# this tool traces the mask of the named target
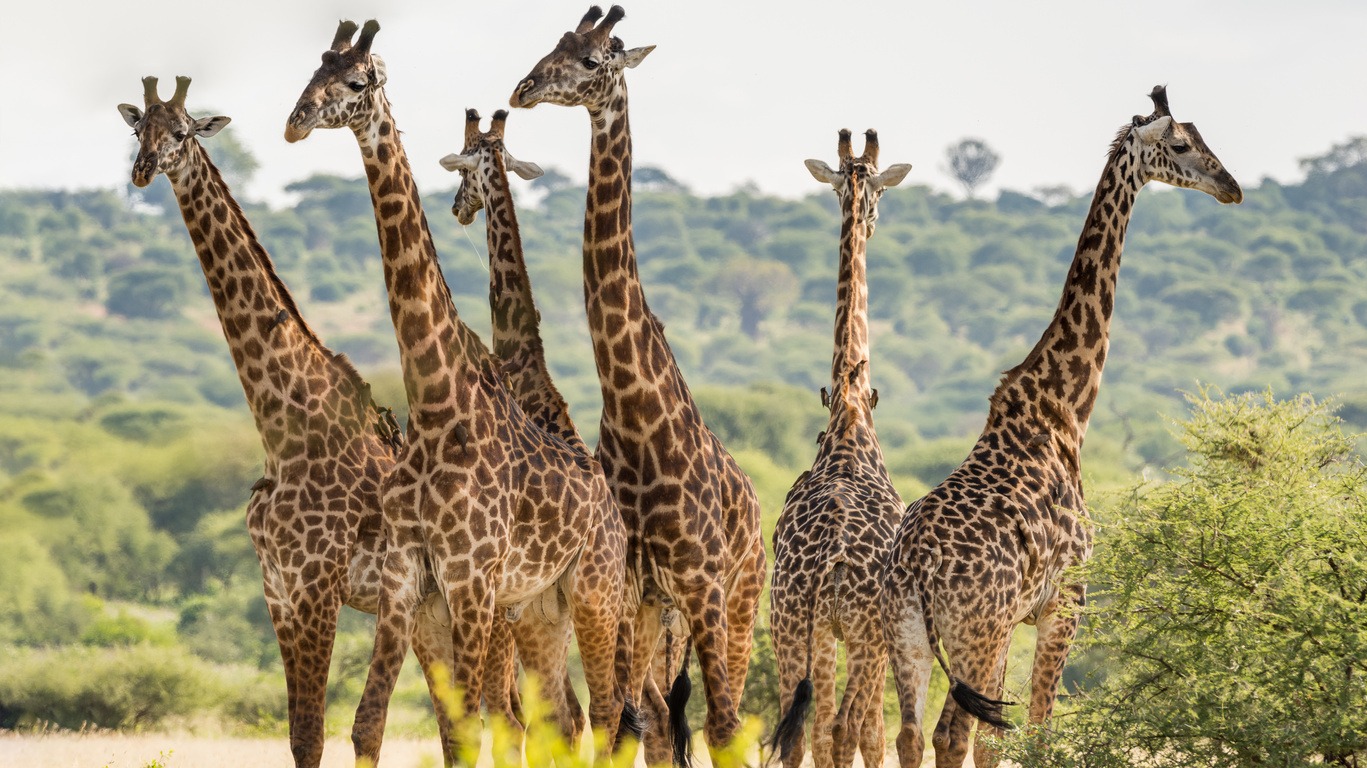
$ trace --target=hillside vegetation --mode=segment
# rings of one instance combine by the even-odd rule
[[[31,648],[0,657],[0,728],[26,722],[38,711],[65,724],[139,725],[211,700],[232,718],[271,727],[284,717],[284,684],[242,515],[249,488],[260,473],[261,450],[195,256],[163,178],[147,191],[0,191],[0,539],[0,645]],[[1183,454],[1160,417],[1183,412],[1182,393],[1205,383],[1229,393],[1264,391],[1335,396],[1349,425],[1367,424],[1367,140],[1356,139],[1308,161],[1302,184],[1245,181],[1245,204],[1222,207],[1203,194],[1155,188],[1142,193],[1126,242],[1106,377],[1083,461],[1091,488],[1117,488],[1144,470],[1179,464]],[[693,195],[656,168],[637,174],[635,233],[646,294],[711,425],[757,480],[770,530],[789,483],[811,461],[824,417],[817,394],[829,374],[839,222],[833,194],[819,187],[791,200],[742,189],[716,198]],[[872,375],[882,397],[875,418],[902,497],[913,500],[958,464],[979,429],[997,376],[1024,357],[1052,315],[1090,196],[1002,192],[995,201],[964,200],[921,186],[888,190],[869,250]],[[363,180],[317,176],[290,185],[298,203],[282,210],[243,200],[248,215],[313,327],[332,348],[350,355],[374,386],[377,399],[404,410],[369,196]],[[598,387],[584,318],[580,271],[584,190],[551,173],[549,183],[524,187],[519,218],[551,365],[587,440],[597,433]],[[483,226],[463,232],[449,212],[452,190],[430,191],[424,201],[455,302],[465,321],[486,335],[488,318]],[[72,663],[134,686],[142,675],[180,675],[194,684],[162,689],[185,700],[143,712],[110,711],[105,702],[41,711],[30,702],[94,696],[47,681]],[[333,696],[355,698],[370,649],[366,622],[351,614],[339,642]],[[224,170],[251,169],[239,146],[225,142]],[[419,710],[426,696],[412,677],[402,697]]]

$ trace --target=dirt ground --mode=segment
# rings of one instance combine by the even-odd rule
[[[205,737],[186,734],[141,734],[48,732],[41,734],[0,733],[0,766],[29,768],[294,768],[287,741],[282,738]],[[381,765],[385,768],[440,768],[442,752],[433,739],[385,738]],[[352,768],[354,764],[352,746],[348,738],[332,738],[326,742],[322,768]],[[896,765],[895,753],[889,751],[883,765]],[[701,767],[707,764],[705,751],[697,762]],[[933,765],[933,758],[927,755],[926,765]],[[971,756],[965,766],[972,766]],[[857,758],[856,767],[863,765]]]

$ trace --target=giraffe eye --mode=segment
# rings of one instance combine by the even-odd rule
[[[1190,146],[1186,144],[1177,144],[1172,147],[1173,151],[1177,154],[1183,154],[1190,150]]]
[[[348,86],[351,91],[359,93],[364,90],[366,86],[366,82],[349,82]]]
[[[177,141],[184,141],[187,135],[185,131],[181,130],[177,130],[173,132],[173,138]]]
[[[586,69],[593,70],[599,67],[600,62],[591,57],[585,57],[581,62]]]

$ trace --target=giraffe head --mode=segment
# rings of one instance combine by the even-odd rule
[[[340,22],[330,49],[322,53],[322,62],[303,92],[288,119],[285,134],[286,141],[293,143],[307,137],[314,128],[363,127],[372,115],[377,95],[387,80],[385,66],[381,57],[369,53],[374,36],[379,30],[378,21],[368,20],[353,44],[352,37],[358,26],[349,20]]]
[[[441,158],[440,163],[446,170],[460,173],[462,180],[455,196],[452,211],[462,225],[469,225],[494,193],[506,185],[506,174],[510,171],[527,181],[542,176],[543,170],[534,163],[517,160],[507,151],[503,140],[507,111],[499,110],[494,113],[488,133],[479,130],[480,116],[476,110],[469,108],[466,112],[465,141],[461,153],[453,153]]]
[[[830,184],[839,198],[841,210],[847,215],[856,209],[851,198],[857,189],[860,196],[857,208],[858,223],[864,224],[866,236],[872,236],[878,217],[877,203],[885,189],[899,184],[911,169],[911,164],[895,164],[880,173],[877,167],[879,144],[876,130],[870,129],[865,132],[865,145],[863,154],[858,157],[852,156],[851,133],[847,128],[839,131],[838,148],[839,169],[833,169],[820,159],[805,160],[806,167],[816,180]]]
[[[528,108],[544,101],[565,106],[586,106],[591,109],[604,107],[622,91],[623,69],[635,67],[654,49],[654,45],[626,50],[620,38],[612,36],[612,28],[626,15],[621,7],[614,4],[604,19],[602,10],[597,6],[591,7],[574,31],[565,33],[552,52],[545,56],[517,86],[510,100],[511,106]]]
[[[176,78],[176,89],[170,101],[162,101],[157,94],[157,77],[143,78],[145,108],[140,109],[134,105],[125,103],[118,106],[119,112],[132,128],[139,142],[139,149],[132,171],[132,183],[139,188],[147,187],[159,172],[174,178],[184,166],[188,159],[187,146],[197,136],[212,137],[231,121],[225,115],[194,119],[186,111],[184,101],[191,79],[183,76]]]
[[[1202,191],[1213,196],[1221,203],[1241,203],[1243,198],[1241,187],[1206,144],[1193,123],[1177,123],[1170,114],[1165,86],[1154,86],[1150,96],[1154,104],[1154,112],[1147,117],[1136,115],[1129,126],[1122,130],[1117,147],[1132,135],[1137,143],[1141,178],[1146,182],[1151,180]]]

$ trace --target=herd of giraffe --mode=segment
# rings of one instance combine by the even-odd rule
[[[523,109],[546,103],[588,108],[591,136],[583,258],[586,311],[603,401],[598,447],[590,451],[549,375],[507,174],[535,179],[541,168],[513,157],[503,144],[507,111],[496,111],[487,132],[468,110],[462,150],[440,161],[462,177],[452,211],[463,225],[486,211],[493,350],[460,319],[447,288],[385,89],[386,66],[370,49],[380,25],[343,22],[286,123],[286,141],[301,141],[316,128],[349,128],[357,139],[370,192],[410,416],[403,431],[344,356],[332,353],[312,331],[200,141],[219,132],[229,117],[191,118],[184,105],[190,78],[178,77],[172,98],[161,100],[155,77],[144,78],[144,107],[119,105],[140,142],[131,178],[140,187],[166,174],[197,252],[265,451],[264,475],[253,487],[246,515],[287,677],[290,745],[297,766],[318,766],[322,758],[326,680],[341,605],[377,615],[375,646],[352,733],[357,759],[378,760],[388,705],[403,658],[411,646],[427,676],[447,764],[458,761],[456,720],[485,707],[520,728],[517,664],[538,676],[560,732],[577,741],[584,721],[566,669],[570,640],[576,638],[589,693],[589,723],[613,745],[626,733],[643,734],[648,763],[690,762],[687,661],[696,652],[705,689],[707,742],[715,751],[735,738],[766,566],[757,496],[749,479],[704,422],[639,281],[631,220],[632,153],[624,70],[638,66],[654,47],[627,49],[612,32],[625,13],[616,5],[606,15],[594,6],[516,86],[509,103]],[[794,768],[804,759],[807,710],[814,708],[811,745],[817,767],[884,763],[883,679],[891,662],[903,718],[896,748],[903,768],[923,761],[922,720],[932,664],[937,658],[952,684],[933,738],[937,766],[962,765],[974,720],[989,734],[1006,728],[1001,699],[1008,646],[1016,624],[1038,627],[1028,720],[1039,724],[1049,718],[1086,589],[1071,572],[1092,550],[1078,459],[1103,369],[1125,230],[1138,192],[1150,180],[1204,191],[1223,203],[1240,202],[1243,193],[1190,123],[1176,123],[1158,86],[1151,115],[1134,117],[1118,133],[1096,190],[1054,318],[1024,362],[1007,372],[991,398],[986,426],[966,460],[941,484],[906,508],[887,473],[872,420],[866,253],[883,191],[903,181],[911,165],[878,168],[878,135],[869,130],[859,157],[841,130],[836,168],[808,159],[811,175],[834,188],[842,215],[832,378],[820,395],[830,414],[813,464],[790,489],[774,535],[771,617],[783,715],[772,737],[775,756]],[[837,642],[845,642],[847,684],[836,706]],[[438,699],[444,683],[465,692],[454,708]],[[975,765],[996,764],[988,744],[977,742]]]

